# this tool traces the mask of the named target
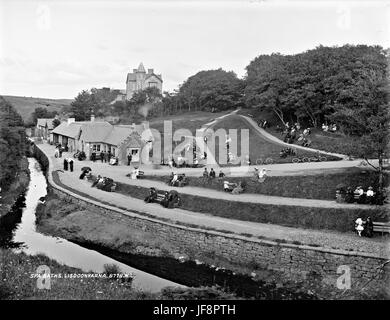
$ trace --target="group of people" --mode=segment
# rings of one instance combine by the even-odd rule
[[[239,194],[244,192],[245,187],[245,183],[241,181],[239,181],[237,185],[237,183],[232,183],[228,181],[224,181],[223,184],[223,188],[225,192],[228,192],[234,194]]]
[[[141,172],[138,167],[134,167],[134,168],[128,176],[130,176],[130,178],[134,180],[139,179],[139,178],[141,174]]]
[[[284,135],[284,142],[290,143],[294,143],[296,139],[297,141],[301,146],[308,147],[311,145],[311,141],[307,137],[311,134],[311,130],[309,127],[304,129],[301,133],[301,126],[298,122],[291,126],[290,126],[289,122],[286,122],[285,126],[285,130],[283,131]]]
[[[359,217],[355,221],[355,229],[359,237],[364,236],[368,237],[372,237],[373,235],[373,228],[374,230],[373,222],[371,218],[372,217],[367,217],[366,221]]]
[[[337,130],[337,125],[335,124],[327,125],[329,124],[323,123],[322,126],[322,130],[325,132],[336,132]]]
[[[55,158],[61,158],[62,156],[62,154],[65,150],[66,149],[59,144],[57,144],[56,146],[55,155],[54,153]]]
[[[290,155],[292,156],[296,155],[296,151],[292,148],[288,147],[287,148],[283,148],[280,152],[279,154],[280,158],[285,158]]]
[[[68,171],[68,168],[70,172],[73,172],[74,168],[74,163],[73,159],[69,158],[65,158],[63,162],[63,167],[64,171]]]
[[[147,203],[160,203],[163,207],[168,208],[172,208],[177,207],[181,205],[181,199],[177,191],[173,190],[169,191],[165,191],[163,196],[158,194],[156,189],[152,186],[149,191],[149,195],[143,200]]]
[[[204,168],[203,175],[202,175],[205,180],[213,179],[216,178],[216,173],[213,168],[210,169],[210,173],[207,169],[208,168]],[[221,179],[224,177],[225,177],[225,175],[221,169],[218,175],[218,178]]]
[[[112,155],[110,150],[106,151],[108,152],[101,151],[100,153],[94,152],[91,153],[90,160],[94,162],[100,159],[101,162],[108,163],[111,165],[117,165],[119,161],[118,162],[118,158]]]
[[[258,168],[254,168],[254,178],[256,181],[261,183],[264,182],[267,176],[267,169],[263,168],[259,171],[259,169]]]
[[[111,178],[103,177],[100,175],[98,175],[93,181],[91,187],[95,187],[104,191],[110,192],[114,192],[116,189],[116,183]]]
[[[181,187],[187,184],[188,184],[188,178],[184,175],[186,174],[180,174],[172,172],[169,180],[168,183],[171,186]]]
[[[369,186],[366,192],[362,186],[357,186],[353,191],[353,187],[349,187],[345,190],[347,191],[339,190],[338,189],[338,193],[339,193],[345,197],[345,202],[348,203],[353,203],[355,202],[361,204],[381,204],[380,194],[379,192],[375,192],[373,186]],[[344,195],[342,194],[345,193]]]

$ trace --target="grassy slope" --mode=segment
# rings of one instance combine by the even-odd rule
[[[315,149],[323,150],[323,151],[343,154],[347,154],[350,152],[352,156],[360,156],[353,153],[354,149],[353,146],[359,143],[359,138],[355,137],[347,136],[339,132],[334,133],[328,132],[324,132],[320,129],[316,128],[312,128],[312,133],[308,139],[311,140],[311,147]],[[270,127],[266,129],[268,132],[281,139],[282,139],[282,134],[276,131],[276,124],[282,125],[281,121],[275,122],[273,115],[262,112],[257,110],[247,109],[243,109],[238,112],[241,114],[247,116],[251,115],[253,119],[258,123],[260,119],[267,120]]]
[[[23,253],[18,254],[14,253],[10,250],[0,249],[0,268],[2,271],[2,280],[0,284],[0,299],[7,299],[11,300],[22,299],[69,299],[84,300],[107,299],[149,299],[154,298],[152,294],[140,292],[132,288],[129,283],[115,279],[93,278],[73,278],[51,279],[51,290],[41,290],[37,289],[37,279],[31,278],[31,274],[35,274],[38,266],[45,265],[49,267],[51,274],[78,274],[83,273],[81,270],[63,265],[56,262],[43,255],[29,256]]]
[[[313,199],[334,200],[336,188],[339,184],[354,187],[361,185],[366,191],[370,185],[377,189],[378,183],[378,177],[372,169],[364,170],[356,168],[352,168],[330,173],[325,172],[314,175],[286,176],[274,176],[268,177],[264,183],[253,181],[252,177],[228,177],[226,180],[237,183],[242,180],[246,183],[245,193],[262,194],[274,196],[298,198]],[[212,179],[207,182],[201,177],[188,177],[190,186],[214,189],[222,191],[224,182],[217,179]],[[147,179],[155,180],[165,182],[169,181],[169,176],[146,176]],[[387,185],[389,180],[389,175],[385,174],[385,185]]]
[[[240,129],[249,129],[249,156],[253,164],[255,164],[257,159],[261,159],[264,160],[268,158],[272,158],[275,163],[291,163],[292,156],[283,159],[279,157],[279,153],[284,146],[271,142],[266,139],[255,130],[252,127],[248,122],[238,116],[234,115],[222,120],[212,127],[214,131],[222,128],[226,129],[227,134],[229,129],[237,129],[238,133],[238,150],[241,150],[241,142]],[[300,156],[315,156],[316,152],[299,151],[296,153]],[[217,147],[215,152],[217,161],[219,157],[219,151]],[[329,160],[336,160],[329,157],[328,161]]]
[[[5,100],[11,103],[17,111],[22,117],[25,122],[28,121],[31,115],[35,108],[42,107],[46,108],[50,111],[59,111],[65,106],[69,106],[73,99],[60,99],[38,98],[31,97],[11,96],[3,96]]]

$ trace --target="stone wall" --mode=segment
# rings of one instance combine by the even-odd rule
[[[222,261],[237,265],[256,265],[258,269],[265,269],[280,272],[286,276],[286,280],[293,279],[305,279],[309,276],[315,275],[324,283],[331,286],[336,286],[337,280],[341,275],[345,273],[345,269],[338,274],[338,268],[349,268],[350,272],[352,289],[358,289],[364,286],[368,288],[388,287],[389,281],[388,272],[378,273],[377,267],[385,262],[386,258],[372,254],[346,251],[277,242],[246,237],[239,235],[189,227],[161,221],[100,203],[96,201],[82,197],[54,184],[50,172],[47,176],[51,191],[62,199],[79,205],[84,208],[100,214],[108,215],[114,220],[138,230],[142,231],[170,244],[176,249],[170,254],[174,255],[179,252],[190,257],[199,256],[212,256]],[[46,157],[45,166],[49,162]],[[42,152],[38,155],[42,158]]]

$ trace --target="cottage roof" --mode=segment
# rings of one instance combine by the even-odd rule
[[[115,126],[113,128],[106,138],[104,142],[108,144],[117,146],[118,145],[124,141],[133,131],[131,127],[127,127]]]
[[[57,134],[69,137],[71,138],[75,138],[79,133],[79,131],[83,123],[78,122],[74,122],[69,124],[66,122],[62,122],[61,124],[56,127],[53,131],[54,134]]]
[[[53,125],[52,123],[55,118],[40,118],[38,119],[37,120],[37,127],[46,127],[46,125],[48,129],[51,130],[53,129]]]
[[[79,139],[86,142],[105,142],[105,138],[109,135],[113,128],[113,126],[109,123],[105,121],[100,122],[96,121],[92,121],[94,122],[87,122],[83,123],[80,129],[81,131],[80,137]]]

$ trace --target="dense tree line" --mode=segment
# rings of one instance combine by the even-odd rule
[[[370,118],[376,111],[378,106],[387,103],[386,98],[382,91],[386,88],[387,62],[388,55],[380,46],[355,46],[346,45],[342,47],[320,47],[300,54],[288,55],[275,54],[257,56],[247,67],[247,76],[245,80],[245,104],[249,107],[272,113],[281,123],[298,121],[307,125],[316,127],[325,122],[332,122],[338,124],[346,134],[351,134],[361,136],[367,133]]]
[[[13,107],[0,96],[0,186],[4,191],[10,185],[18,171],[19,166],[19,162],[25,154],[26,138],[24,124],[21,116],[17,113]]]

